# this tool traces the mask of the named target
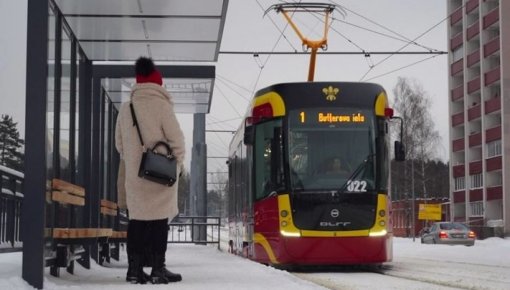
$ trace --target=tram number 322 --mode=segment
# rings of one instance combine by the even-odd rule
[[[347,183],[347,190],[350,192],[366,192],[366,190],[367,182],[363,180],[349,180]]]

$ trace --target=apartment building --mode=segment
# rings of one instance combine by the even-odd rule
[[[447,6],[449,18],[448,27],[449,51],[449,103],[450,125],[450,181],[451,219],[468,223],[477,226],[495,226],[502,227],[506,235],[510,235],[510,0],[449,0]]]

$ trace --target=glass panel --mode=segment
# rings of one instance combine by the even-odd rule
[[[255,158],[255,199],[261,199],[273,193],[273,192],[283,188],[284,184],[283,177],[282,149],[281,126],[281,120],[279,119],[256,125],[254,154]]]
[[[141,55],[148,55],[157,61],[215,61],[215,52],[217,47],[217,43],[149,43],[130,43],[108,42],[82,42],[81,45],[90,60],[135,60]]]
[[[461,230],[465,231],[469,229],[463,224],[457,223],[441,223],[440,225],[440,229],[443,230]]]
[[[315,109],[297,110],[289,112],[289,140],[288,145],[291,187],[298,190],[340,190],[350,192],[364,192],[375,189],[374,165],[375,161],[374,155],[375,151],[374,122],[370,111],[366,110],[342,109]]]
[[[377,167],[376,176],[376,180],[379,182],[376,184],[377,190],[378,190],[387,192],[388,188],[389,178],[389,164],[390,160],[389,153],[389,142],[390,137],[388,133],[388,124],[385,118],[377,118],[378,130],[378,135],[376,138],[377,158],[376,163]]]
[[[62,32],[62,46],[61,44],[62,58],[61,63],[62,71],[60,91],[61,95],[60,114],[60,146],[59,150],[60,158],[60,178],[70,181],[71,179],[71,174],[69,166],[69,154],[70,150],[69,146],[70,136],[70,96],[71,84],[70,86],[71,78],[71,44],[70,35],[63,25]]]
[[[47,172],[46,176],[47,182],[51,181],[53,169],[53,142],[54,128],[53,124],[54,88],[55,60],[55,25],[56,21],[54,13],[50,5],[48,16],[48,65],[47,88],[47,95],[46,131],[46,166]],[[49,228],[53,226],[54,221],[52,217],[53,215],[53,208],[50,201],[46,198],[45,215],[45,226]],[[45,250],[49,250],[49,244],[45,244]]]
[[[48,178],[52,178],[53,166],[53,160],[52,156],[53,150],[53,142],[54,128],[53,124],[54,98],[54,84],[55,62],[55,34],[56,19],[54,14],[51,8],[49,10],[48,36],[49,40],[48,47],[48,67],[47,90],[47,133],[46,137],[47,157],[46,156]]]
[[[109,101],[108,96],[105,92],[103,100],[104,106],[104,112],[103,116],[104,124],[103,128],[104,132],[103,147],[103,192],[102,197],[108,199],[109,186],[110,184],[109,176],[111,152],[109,150],[109,146],[111,141],[110,138],[110,132],[109,124],[110,126],[109,119],[111,118],[109,108]]]
[[[75,78],[76,84],[76,92],[75,96],[76,100],[75,107],[75,146],[74,150],[75,150],[75,171],[77,174],[77,168],[79,157],[79,116],[80,90],[80,86],[79,82],[80,78],[80,61],[82,60],[82,56],[79,50],[79,46],[77,44],[76,55],[76,80]]]
[[[163,84],[173,98],[176,113],[208,113],[211,94],[212,83],[212,79],[188,79],[164,78]],[[134,85],[135,80],[131,78],[126,78],[124,79],[103,79],[102,82],[103,87],[108,91],[108,95],[112,102],[118,104],[129,101],[132,85]]]
[[[121,40],[125,39],[146,41],[144,40],[181,41],[217,41],[220,24],[220,18],[212,19],[208,18],[204,19],[196,18],[137,18],[115,17],[72,17],[68,16],[66,19],[72,29],[80,40]]]
[[[89,0],[85,1],[81,0],[56,0],[56,3],[64,14],[87,14],[110,15],[121,15],[125,14],[130,15],[194,15],[200,16],[211,15],[220,15],[224,0],[155,0],[148,1],[126,0]]]

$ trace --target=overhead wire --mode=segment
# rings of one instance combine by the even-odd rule
[[[235,112],[236,112],[239,117],[242,117],[242,114],[237,111],[237,109],[232,103],[226,96],[218,85],[219,84],[215,83],[215,88]]]
[[[449,18],[447,17],[421,34],[412,40],[414,41],[420,38],[424,35],[426,34],[439,25],[447,19]],[[384,62],[396,54],[391,54],[389,55],[375,64],[374,67]],[[397,52],[399,52],[411,44],[411,42],[409,42],[409,43],[403,46],[396,51]],[[365,76],[361,79],[362,81],[367,74],[365,74]]]
[[[229,100],[224,92],[220,87],[219,85],[221,82],[223,86],[224,85],[228,88],[242,96],[245,100],[250,101],[244,97],[230,86],[226,81],[218,79],[221,81],[216,83],[215,82],[215,87],[218,91],[225,99],[234,110],[237,114],[240,117],[233,120],[237,120],[242,119],[242,114],[238,112],[236,108]],[[222,142],[224,146],[228,149],[228,145],[223,142],[224,138],[220,137],[218,133],[217,132],[213,132],[216,137]],[[224,129],[224,124],[222,123],[233,121],[231,120],[227,120],[225,121],[221,121],[214,123],[208,123],[208,125],[219,124],[223,126]],[[231,83],[235,83],[224,77],[220,77],[222,78],[229,81]],[[218,120],[219,119],[213,116],[209,116],[212,118],[210,119],[214,119]],[[235,131],[235,129],[229,129],[229,131]],[[244,88],[242,88],[246,90],[248,89]]]
[[[250,93],[252,91],[247,88],[243,86],[242,86],[235,82],[231,80],[224,76],[217,74],[217,77],[224,79],[225,81],[234,85]]]
[[[423,45],[411,40],[407,37],[383,25],[376,22],[371,19],[360,14],[348,8],[337,1],[331,0],[328,1],[334,4],[341,6],[343,9],[363,19],[396,35],[402,38],[403,39],[395,38],[394,39],[408,42],[412,42],[415,45],[426,49],[430,51],[437,51],[437,50]],[[358,28],[364,29],[368,31],[392,38],[391,36],[375,31],[366,28],[360,27]],[[357,26],[356,25],[345,22],[345,23],[350,25]]]
[[[407,44],[398,49],[396,52],[399,52],[408,46],[413,43],[418,39],[422,37],[429,32],[434,29],[449,18],[451,16],[447,16],[436,24],[431,27],[424,32],[413,39]],[[391,54],[375,64],[374,67],[384,62],[396,54]],[[360,80],[361,81],[364,79],[373,68],[372,66],[365,74],[364,74]],[[419,61],[414,63],[415,64],[421,63],[423,61]],[[425,60],[433,58],[433,57],[429,57],[425,59]],[[405,66],[402,68],[406,68],[410,66]],[[465,4],[461,7],[462,8]],[[438,55],[433,56],[435,57],[436,56]],[[396,71],[391,71],[394,72]]]
[[[244,90],[245,90],[250,93],[252,92],[247,89],[238,85],[224,77],[217,75],[216,78],[217,82],[218,81],[231,90],[246,101],[250,102],[250,99],[244,96],[244,94],[233,88],[230,84],[233,84]]]
[[[331,18],[332,21],[331,22],[329,26],[329,29],[336,33],[350,43],[360,50],[360,51],[365,52],[365,51],[363,48],[353,41],[339,31],[337,30],[333,27],[332,26],[335,18]],[[345,15],[344,7],[343,6],[337,9],[342,15]],[[310,11],[314,17],[324,23],[324,20],[316,15],[311,11]],[[292,1],[295,3],[299,3],[302,1]],[[287,1],[283,1],[281,0],[279,1],[284,3]],[[304,10],[306,11],[309,10],[305,8]]]
[[[414,62],[404,66],[398,68],[388,72],[372,77],[366,80],[367,81],[368,81],[384,76],[395,72],[412,66],[431,59],[436,57],[439,55],[434,55],[424,59]]]
[[[282,37],[286,39],[287,41],[295,51],[297,51],[287,38],[284,33],[285,33],[285,31],[289,25],[287,22],[283,29],[284,30],[280,30],[278,26],[273,20],[270,16],[268,16],[274,25],[280,32],[280,34],[273,47],[271,51],[272,53],[275,50]],[[266,59],[264,63],[260,68],[260,70],[256,80],[252,91],[252,95],[253,95],[260,79],[263,70],[265,66],[266,66],[272,55],[273,54],[269,54]],[[264,7],[260,4],[259,0],[255,0],[264,13],[265,11]],[[301,2],[301,1],[302,0],[298,1]]]
[[[406,42],[406,45],[405,45],[395,52],[399,52],[411,44],[419,46],[426,49],[430,51],[439,51],[436,49],[430,48],[426,46],[420,44],[416,41],[436,27],[450,17],[447,17],[427,30],[423,33],[413,39],[409,39],[401,34],[373,21],[366,17],[345,7],[337,2],[330,0],[330,2],[343,8],[343,10],[348,11],[370,22],[403,38],[407,40],[397,39],[398,40]],[[369,68],[365,74],[360,78],[360,82],[377,66],[385,61],[395,55],[395,53],[391,54],[382,60],[374,64],[371,58],[370,53],[366,53],[365,56]],[[355,46],[362,52],[367,52],[362,47],[358,45],[333,27],[332,26],[335,21],[337,22],[348,23],[344,21],[340,21],[336,18],[332,18],[330,29]],[[391,38],[396,39],[388,35],[379,33],[381,35]],[[366,29],[365,30],[376,33],[378,32]],[[408,65],[402,67],[402,69],[410,66]],[[413,63],[417,64],[425,60]],[[433,57],[429,57],[425,59],[430,59]]]
[[[365,58],[370,69],[374,68],[373,62],[369,53],[366,53],[366,50],[349,38],[333,27],[333,23],[338,20],[332,16],[330,24],[328,28],[337,34],[345,40],[353,45],[363,53],[365,54]],[[342,7],[337,10],[341,13],[344,17],[347,13],[343,10],[346,8],[341,5],[340,6]],[[325,21],[313,13],[312,14],[313,16],[323,23]]]
[[[357,28],[363,30],[389,38],[395,40],[403,42],[408,43],[410,40],[406,38],[401,38],[397,37],[371,29],[355,24],[333,17],[332,20]],[[421,45],[417,43],[412,43],[418,46],[426,49],[430,51],[439,51],[436,49],[428,48],[428,47]]]
[[[295,51],[297,50],[292,43],[286,36],[284,33],[287,27],[287,24],[282,31],[280,29],[274,20],[268,15],[268,16],[270,20],[280,33],[280,37],[279,37],[278,41],[283,37],[287,42]],[[260,4],[259,0],[256,0],[257,3],[262,10],[262,11],[266,12],[265,11],[264,7]],[[302,0],[298,1],[301,2],[301,1]]]
[[[226,142],[225,144],[224,138],[220,137],[219,133],[215,132],[212,132],[215,137],[219,140],[219,142],[223,144],[224,148],[221,149],[227,148],[226,149],[228,150],[229,145]],[[214,119],[219,120],[215,117],[210,115],[208,117],[212,119]],[[223,122],[221,121],[216,123],[214,124],[223,124]],[[213,143],[207,142],[209,143],[207,144],[215,144]],[[212,123],[208,123],[209,126]],[[219,145],[215,145],[217,144],[214,145],[219,147]],[[234,131],[233,129],[232,131]]]
[[[223,120],[216,121],[211,123],[207,123],[208,125],[221,124],[227,122],[233,121],[235,120],[239,120],[243,118],[241,117],[237,117],[239,118],[234,118]]]

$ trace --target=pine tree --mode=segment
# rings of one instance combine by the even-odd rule
[[[24,140],[20,138],[19,130],[16,128],[17,124],[13,120],[11,116],[2,114],[0,122],[0,165],[2,165],[19,171],[23,171],[23,163],[24,155],[22,151],[24,144]]]

